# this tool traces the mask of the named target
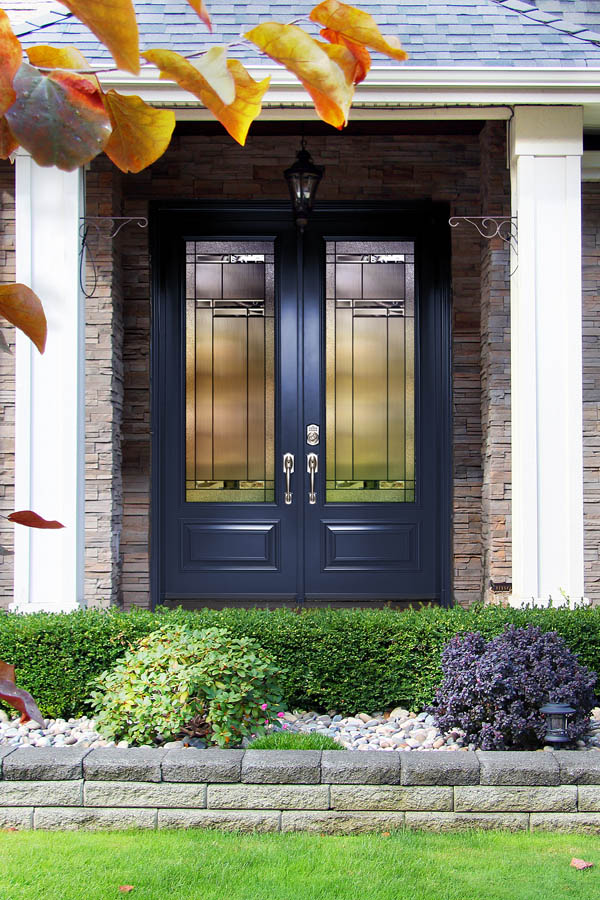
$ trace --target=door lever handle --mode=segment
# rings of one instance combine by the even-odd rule
[[[314,453],[309,453],[307,456],[307,472],[309,473],[310,477],[309,504],[313,505],[316,504],[315,479],[315,475],[318,471],[318,456]]]
[[[286,505],[291,505],[293,496],[291,490],[291,476],[294,471],[294,455],[290,453],[285,453],[283,457],[283,471],[285,475],[285,494],[284,501]]]

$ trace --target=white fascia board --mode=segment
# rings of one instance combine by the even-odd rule
[[[463,106],[472,107],[526,104],[571,104],[589,107],[593,118],[594,107],[600,108],[600,67],[583,69],[549,68],[460,67],[446,68],[381,66],[372,68],[367,80],[357,86],[352,110],[382,109],[389,111],[405,107],[421,108],[419,117],[429,117],[424,107]],[[121,72],[108,72],[102,76],[103,86],[127,93],[134,93],[153,105],[197,112],[184,114],[186,119],[210,117],[199,102],[175,84],[143,70],[142,76],[137,78]],[[271,75],[271,85],[263,103],[264,109],[276,111],[272,118],[289,119],[289,110],[312,107],[310,99],[302,86],[290,72],[277,66],[251,66],[247,69],[256,81]]]

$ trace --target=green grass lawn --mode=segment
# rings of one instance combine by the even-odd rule
[[[600,897],[600,837],[584,835],[516,834],[501,832],[474,832],[441,835],[413,832],[344,837],[297,834],[241,835],[211,831],[147,832],[132,831],[93,833],[21,832],[0,834],[0,900],[109,900],[126,897],[136,900],[542,900],[571,898],[585,900]],[[596,863],[594,868],[580,872],[568,866],[573,855]],[[119,885],[134,885],[132,893],[118,892]]]

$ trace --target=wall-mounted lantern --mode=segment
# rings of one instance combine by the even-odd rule
[[[284,175],[289,187],[296,223],[299,229],[303,231],[307,224],[309,215],[312,211],[317,189],[326,168],[314,164],[310,155],[306,148],[306,141],[302,137],[301,148],[297,154],[297,158],[294,164],[284,171]]]

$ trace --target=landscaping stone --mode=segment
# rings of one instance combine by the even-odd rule
[[[33,806],[22,806],[12,808],[8,807],[4,808],[0,808],[0,828],[5,829],[31,829],[33,826],[33,814],[34,810]]]
[[[600,755],[592,754],[583,754],[571,751],[555,751],[554,756],[559,766],[560,774],[560,781],[564,784],[600,784]]]
[[[93,749],[83,760],[84,775],[87,780],[122,781],[144,781],[157,782],[161,781],[161,763],[166,751],[150,748],[139,748],[132,752],[126,749],[115,748]]]
[[[278,783],[315,784],[321,782],[321,773],[320,769],[321,751],[278,751],[246,750],[242,763],[241,780],[247,783]],[[325,751],[330,753],[341,754],[341,751]]]
[[[530,751],[514,752],[492,751],[477,751],[481,774],[480,781],[481,785],[556,785],[560,783],[560,772],[559,765],[553,754],[541,753]]]
[[[353,834],[377,831],[388,831],[401,828],[404,824],[404,812],[342,812],[284,811],[281,815],[281,828],[282,832],[310,831],[326,834]]]
[[[527,786],[474,786],[456,787],[454,794],[454,811],[495,812],[499,811],[512,812],[542,812],[546,811],[573,812],[578,811],[577,787],[564,785],[555,787]]]
[[[35,809],[33,816],[33,825],[35,829],[50,830],[81,830],[143,828],[155,829],[158,812],[154,809],[86,808],[45,807]]]
[[[201,808],[206,806],[206,784],[192,783],[188,784],[112,781],[86,782],[84,789],[84,805],[96,807],[150,807]]]
[[[279,831],[281,814],[277,812],[251,810],[199,809],[158,809],[158,828],[191,828],[196,827],[245,832],[266,832]]]
[[[241,777],[241,764],[244,754],[244,750],[225,750],[213,749],[201,750],[191,749],[167,751],[162,762],[162,777],[164,781],[175,782],[239,782]]]
[[[4,781],[0,782],[0,806],[80,806],[82,802],[82,781]]]
[[[453,809],[453,787],[423,787],[415,788],[390,785],[331,785],[331,808],[338,810],[396,810],[400,811],[413,810],[424,810],[447,811]]]
[[[446,755],[422,752],[409,754],[401,753],[401,784],[406,785],[467,785],[479,783],[480,771],[479,762],[476,754],[469,751]]]
[[[600,812],[600,785],[581,785],[578,789],[578,810],[584,812]]]
[[[530,813],[530,831],[579,832],[596,834],[600,833],[600,813],[563,813],[554,812],[550,813]]]
[[[528,830],[529,816],[525,813],[479,813],[449,812],[405,812],[405,827],[430,831],[441,832],[461,830],[474,828],[483,829],[506,829],[512,831]]]
[[[278,785],[249,785],[245,784],[231,785],[217,785],[208,785],[207,800],[207,806],[212,809],[306,809],[321,810],[329,808],[329,787],[325,785],[304,785],[300,784]]]
[[[11,753],[2,759],[2,778],[8,780],[25,781],[29,780],[52,781],[78,780],[83,777],[82,761],[90,753],[90,749],[70,747],[56,748],[52,747],[36,748],[13,748]]]
[[[322,783],[341,784],[397,784],[400,779],[400,762],[397,753],[389,754],[367,751],[359,755],[348,751],[327,750],[322,752],[321,761],[321,779]]]

